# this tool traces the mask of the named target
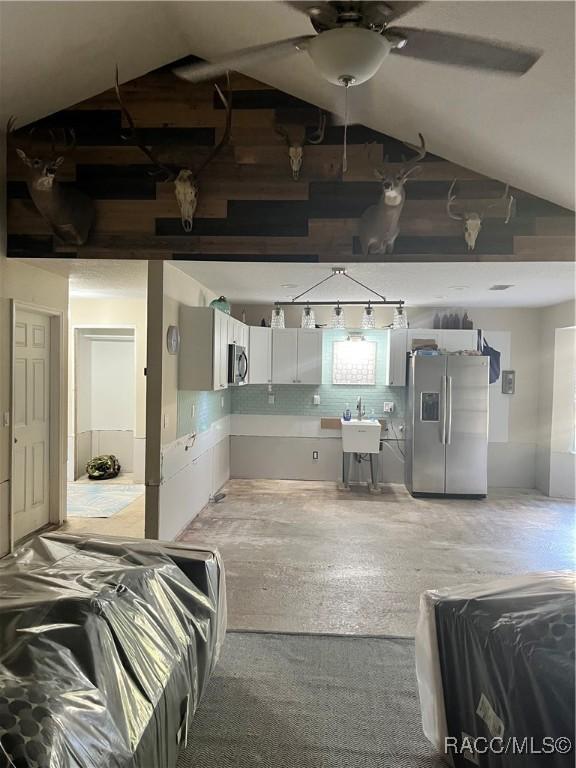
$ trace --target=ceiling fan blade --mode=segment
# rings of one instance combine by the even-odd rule
[[[527,72],[542,55],[541,51],[508,44],[494,42],[484,39],[465,35],[404,27],[391,27],[385,31],[396,37],[406,38],[405,46],[393,49],[392,54],[465,68],[505,73],[518,76]]]
[[[212,62],[204,62],[176,67],[173,71],[177,76],[192,82],[200,82],[218,77],[231,70],[239,70],[275,58],[286,56],[293,52],[305,49],[307,43],[317,35],[306,35],[277,41],[232,52]]]

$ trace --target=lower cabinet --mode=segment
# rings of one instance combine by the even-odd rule
[[[318,329],[272,329],[272,383],[279,384],[322,384],[322,331]]]

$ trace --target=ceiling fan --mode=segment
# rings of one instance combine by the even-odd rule
[[[316,33],[276,41],[232,52],[212,62],[187,65],[174,69],[177,75],[195,83],[220,76],[229,70],[239,70],[299,51],[307,52],[321,75],[330,83],[346,87],[362,84],[374,76],[388,55],[406,57],[453,66],[520,76],[528,71],[541,56],[541,51],[487,40],[482,38],[446,32],[393,25],[397,20],[422,3],[390,0],[385,2],[361,1],[342,2],[338,1],[287,2],[292,7],[308,16]]]

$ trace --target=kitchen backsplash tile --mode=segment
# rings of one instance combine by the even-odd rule
[[[231,389],[218,391],[178,391],[178,420],[177,433],[178,437],[195,432],[202,432],[208,429],[214,422],[231,413]],[[194,417],[192,415],[194,405]]]

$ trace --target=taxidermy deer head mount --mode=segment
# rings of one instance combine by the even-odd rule
[[[94,203],[87,195],[71,185],[58,182],[55,177],[58,169],[64,161],[66,155],[72,153],[76,144],[74,131],[70,130],[68,134],[64,131],[64,145],[59,151],[56,146],[56,138],[53,131],[49,131],[50,141],[50,151],[45,148],[26,152],[23,148],[15,146],[16,153],[27,169],[27,188],[34,205],[50,226],[54,234],[65,243],[81,245],[87,241],[95,216]],[[8,122],[6,132],[9,146],[14,146],[14,136],[15,118],[11,117]],[[29,138],[34,133],[33,128],[28,134]]]
[[[388,167],[388,157],[383,166],[373,172],[382,181],[382,193],[378,203],[369,207],[363,214],[360,220],[359,231],[363,254],[366,258],[370,254],[391,253],[400,230],[399,223],[405,200],[405,185],[411,175],[420,171],[419,163],[424,157],[426,153],[425,141],[423,135],[419,133],[420,147],[415,147],[409,144],[404,145],[417,152],[416,157],[402,165],[398,171]]]
[[[218,85],[214,86],[226,110],[226,120],[224,132],[220,140],[212,149],[207,157],[195,167],[191,164],[172,163],[161,159],[164,153],[160,152],[161,148],[148,147],[140,139],[133,119],[121,98],[118,76],[118,70],[116,69],[115,91],[123,114],[131,130],[131,137],[139,148],[163,176],[163,181],[172,181],[174,185],[174,190],[181,216],[182,226],[187,233],[192,231],[195,212],[198,204],[199,186],[199,181],[201,174],[229,141],[231,126],[231,97],[230,82],[228,77],[228,98],[226,98]],[[174,147],[174,153],[182,154],[182,150]]]
[[[319,117],[317,129],[313,134],[307,137],[305,126],[299,125],[277,125],[275,130],[279,135],[283,137],[288,148],[289,159],[293,180],[298,181],[303,161],[303,149],[306,142],[313,144],[320,144],[324,139],[326,124],[326,113],[319,109]]]
[[[456,195],[454,191],[457,182],[456,178],[449,189],[447,203],[447,214],[451,219],[463,222],[464,235],[468,250],[474,250],[482,225],[483,221],[488,211],[497,206],[502,205],[505,209],[505,224],[509,223],[513,210],[514,199],[513,195],[509,194],[509,185],[506,185],[503,195],[485,207],[480,211],[465,211],[460,214],[456,214],[453,209],[454,204],[456,200]]]

